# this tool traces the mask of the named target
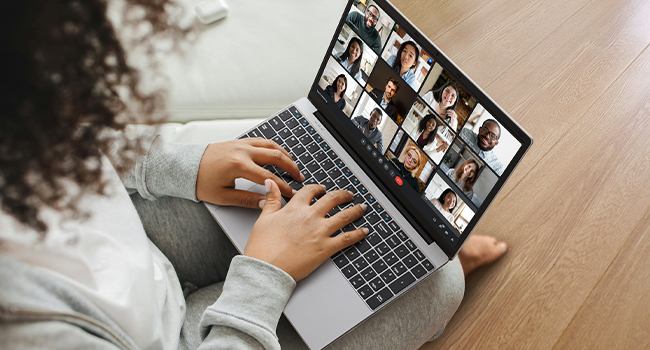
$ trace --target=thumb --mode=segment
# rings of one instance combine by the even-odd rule
[[[260,205],[262,208],[262,215],[273,213],[281,209],[281,194],[278,186],[275,182],[270,179],[266,179],[264,183],[266,188],[266,198],[262,204],[260,201]]]

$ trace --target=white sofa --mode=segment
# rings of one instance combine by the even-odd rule
[[[162,69],[170,80],[168,108],[171,115],[170,123],[162,126],[161,133],[166,140],[185,143],[212,142],[231,139],[296,100],[306,95],[313,82],[346,4],[346,0],[310,1],[278,0],[274,1],[258,1],[226,0],[231,13],[224,19],[208,25],[201,24],[195,16],[194,7],[203,0],[178,0],[185,7],[187,19],[199,27],[199,37],[191,47],[181,55],[164,58]]]

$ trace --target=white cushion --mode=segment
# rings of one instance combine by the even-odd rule
[[[205,26],[195,18],[194,6],[204,0],[180,0],[200,30],[199,38],[189,50],[183,53],[183,57],[169,57],[164,60],[161,70],[169,76],[171,98],[168,105],[172,121],[183,122],[191,120],[223,118],[260,118],[267,117],[300,98],[306,96],[315,78],[346,4],[346,0],[308,1],[282,0],[260,1],[226,0],[231,12],[226,18]]]
[[[231,140],[261,122],[264,119],[239,119],[235,120],[192,121],[186,124],[174,123],[168,123],[160,125],[158,131],[164,140],[169,142],[186,143],[208,143]]]

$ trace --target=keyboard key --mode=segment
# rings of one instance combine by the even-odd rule
[[[289,118],[291,119],[286,120],[285,124],[288,128],[292,130],[297,127],[299,126],[299,125],[298,121],[294,118]]]
[[[418,264],[410,270],[415,276],[418,279],[425,275],[427,271],[426,270],[422,265]]]
[[[391,247],[389,248],[394,248],[398,246],[400,243],[399,239],[394,235],[392,235],[386,239],[387,244]]]
[[[367,285],[363,285],[362,287],[357,290],[357,291],[362,298],[365,299],[372,295],[373,292],[371,288]]]
[[[367,202],[372,205],[373,204],[377,201],[376,200],[372,195],[373,194],[368,193],[365,197]]]
[[[409,269],[416,265],[418,261],[417,260],[413,255],[409,254],[409,255],[402,259],[402,260],[404,263]]]
[[[248,134],[248,136],[252,138],[259,137],[263,137],[262,133],[259,130],[255,129],[253,130],[251,130]]]
[[[390,236],[392,236],[392,234],[390,230],[389,232],[388,226],[382,222],[379,222],[374,226],[377,232],[385,239]],[[372,213],[375,215],[377,214]]]
[[[352,174],[352,172],[346,167],[345,167],[341,169],[343,173],[346,177],[350,177]]]
[[[276,116],[270,120],[270,124],[271,126],[276,132],[281,130],[284,126],[285,125],[283,121],[282,121],[280,117]]]
[[[389,283],[394,280],[397,277],[391,269],[388,269],[386,270],[380,274],[380,276],[385,283]]]
[[[321,169],[319,169],[319,170],[313,173],[313,175],[319,183],[323,181],[327,176],[323,170]]]
[[[360,204],[365,202],[365,199],[357,194],[354,198],[352,202],[354,206],[355,205]],[[351,190],[352,193],[357,193],[353,190]]]
[[[400,230],[400,228],[398,224],[394,221],[392,221],[388,223],[388,225],[393,232],[396,232]]]
[[[366,239],[363,239],[354,245],[359,251],[362,254],[369,250],[371,247],[369,243]]]
[[[321,143],[323,140],[321,136],[317,133],[310,133],[311,135],[317,143]]]
[[[326,152],[330,150],[330,146],[325,142],[322,142],[321,144],[320,142],[320,146],[323,151]]]
[[[333,262],[340,268],[341,268],[348,264],[348,259],[342,254],[339,255],[337,255],[336,258],[333,258]]]
[[[306,167],[306,168],[310,173],[314,173],[319,170],[320,170],[320,167],[318,163],[316,162],[310,162]]]
[[[328,152],[326,152],[329,158],[333,160],[336,159],[338,159],[338,156],[335,151],[334,151],[330,149]]]
[[[379,290],[385,286],[385,284],[381,278],[380,277],[376,277],[376,278],[368,283],[368,284],[375,292]]]
[[[413,251],[417,249],[416,245],[410,240],[406,240],[404,243],[407,248],[411,251]]]
[[[383,213],[380,213],[380,215],[384,222],[387,222],[391,221],[391,220],[390,216],[385,212],[381,212]]]
[[[400,230],[396,232],[397,236],[403,241],[405,241],[409,239],[408,235],[407,235],[401,230]]]
[[[280,131],[279,131],[277,135],[284,140],[285,140],[292,136],[292,134],[289,130],[285,128]]]
[[[261,133],[263,134],[265,138],[269,139],[276,135],[276,131],[268,124],[261,124],[259,128]]]
[[[342,160],[338,159],[335,161],[335,165],[340,168],[341,168],[345,167],[345,163]]]
[[[348,265],[341,269],[341,270],[346,277],[346,278],[350,278],[356,274],[357,272],[352,265],[348,264]]]
[[[350,178],[349,176],[349,179],[354,186],[356,186],[360,184],[360,182],[355,176],[351,176]]]
[[[364,256],[369,263],[371,264],[375,262],[379,257],[379,255],[373,250],[369,250],[368,252],[364,254]]]
[[[392,252],[390,252],[384,256],[384,261],[390,266],[399,261],[398,257]]]
[[[310,127],[310,126],[307,120],[303,118],[298,118],[299,123],[304,127]]]
[[[352,278],[348,280],[355,289],[360,287],[366,283],[360,275],[357,275]]]
[[[420,261],[425,259],[425,258],[424,254],[420,251],[419,250],[415,250],[413,253],[414,256]]]
[[[335,207],[328,213],[330,216],[330,217],[335,215],[341,210],[340,207],[337,206]]]
[[[352,263],[355,268],[359,271],[363,270],[364,269],[368,266],[368,262],[363,258],[365,257],[360,257],[357,259]]]
[[[433,264],[429,261],[428,260],[424,260],[423,262],[422,260],[422,265],[429,271],[433,270],[435,268]]]
[[[383,260],[379,260],[372,265],[372,266],[375,271],[379,273],[380,273],[387,269],[388,267],[385,262],[381,261]]]
[[[367,241],[369,242],[374,246],[378,244],[382,241],[380,237],[375,233],[370,233],[366,238]]]
[[[377,275],[375,271],[370,267],[367,267],[366,269],[361,272],[361,276],[367,281],[369,281],[376,277]]]
[[[366,219],[370,225],[375,225],[380,219],[378,215],[374,213],[370,213],[370,214],[365,215]]]
[[[279,114],[279,115],[282,120],[286,122],[287,120],[292,119],[293,116],[292,115],[289,111],[284,111]]]
[[[303,187],[303,183],[298,182],[294,181],[292,181],[289,185],[291,188],[297,191],[298,191]]]
[[[352,247],[349,249],[344,253],[349,260],[352,261],[353,261],[359,257],[360,255],[359,251],[354,247]],[[347,231],[349,230],[345,230],[343,231]]]
[[[293,157],[295,159],[304,153],[307,150],[300,144],[296,144],[290,151],[290,153]]]
[[[313,160],[313,156],[307,152],[306,152],[299,156],[299,161],[304,164],[308,164],[309,163]]]
[[[400,261],[401,262],[397,262],[394,266],[393,264],[392,269],[397,276],[401,276],[403,273],[407,271],[407,268],[404,263]]]
[[[384,288],[383,290],[369,298],[366,301],[369,307],[373,310],[377,309],[380,306],[388,300],[393,296],[393,294],[388,288]]]
[[[360,194],[365,196],[368,192],[368,190],[361,184],[357,186],[357,190]]]
[[[336,179],[335,182],[338,188],[343,189],[350,186],[351,185],[349,181],[348,181],[346,177],[343,176]]]
[[[317,134],[316,133],[315,129],[311,126],[307,126],[309,127],[306,127],[307,132],[311,135]]]
[[[320,150],[320,148],[317,143],[311,142],[306,147],[307,151],[311,154],[313,155],[314,154]]]
[[[294,116],[299,117],[301,116],[301,114],[294,106],[290,106],[289,109],[289,110]]]
[[[324,180],[320,181],[320,183],[318,184],[325,186],[326,190],[328,191],[334,188],[335,186],[334,182],[329,178],[325,178]]]
[[[281,146],[284,144],[284,140],[278,135],[276,133],[276,137],[275,135],[271,140],[275,142],[277,144]]]
[[[321,162],[327,158],[326,154],[322,151],[320,151],[315,154],[314,155],[314,159],[319,162]]]
[[[382,242],[375,247],[375,250],[382,256],[390,252],[390,248],[388,246],[385,242]]]
[[[329,159],[325,159],[327,160],[323,161],[321,165],[322,167],[325,171],[329,171],[333,166],[334,168],[334,163]]]
[[[372,205],[373,211],[377,213],[378,214],[384,213],[384,208],[377,202]]]
[[[342,173],[338,168],[334,167],[329,170],[329,174],[331,178],[335,180],[339,178],[339,177],[343,175]]]
[[[405,257],[409,252],[407,248],[403,245],[400,245],[400,246],[394,249],[395,253],[401,258]]]
[[[299,143],[298,139],[294,136],[292,136],[286,139],[285,140],[285,144],[286,144],[288,148],[292,148],[297,144]]]
[[[412,284],[416,280],[414,276],[410,273],[406,273],[390,284],[389,287],[393,293],[397,294],[405,288]]]

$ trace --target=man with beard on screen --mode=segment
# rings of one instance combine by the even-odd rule
[[[502,175],[504,168],[503,164],[493,152],[493,148],[498,145],[501,131],[498,123],[494,119],[489,119],[484,121],[477,134],[468,128],[463,128],[460,133],[460,135],[463,139],[472,149],[476,153],[500,176]]]
[[[359,31],[359,35],[366,43],[370,47],[379,55],[381,52],[381,37],[375,27],[380,15],[378,8],[374,5],[369,5],[365,13],[365,16],[358,12],[354,11],[348,14],[346,21],[354,25]]]

